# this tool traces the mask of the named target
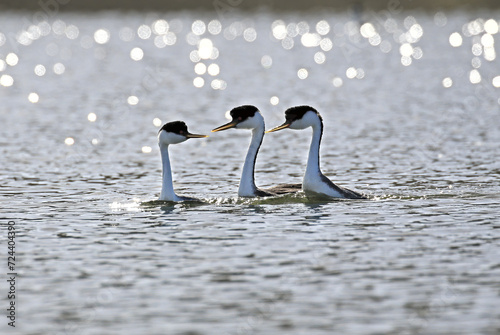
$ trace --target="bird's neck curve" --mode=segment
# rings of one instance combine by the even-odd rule
[[[316,122],[312,126],[312,136],[307,163],[306,170],[304,177],[304,183],[318,178],[321,179],[320,160],[319,155],[320,147],[323,131],[323,125],[322,120],[318,118]]]
[[[166,201],[179,201],[180,199],[175,193],[173,187],[173,183],[171,167],[169,158],[168,145],[163,145],[165,146],[160,146],[160,149],[162,161],[162,187],[160,195],[159,200]]]
[[[238,193],[239,196],[255,196],[257,191],[254,178],[254,174],[256,158],[262,142],[264,135],[264,131],[265,127],[264,124],[252,129],[252,138],[247,153],[245,160],[241,177],[240,182]]]

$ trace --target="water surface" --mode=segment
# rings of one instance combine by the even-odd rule
[[[382,19],[377,13],[237,14],[221,17],[213,13],[184,12],[160,14],[106,12],[92,15],[60,14],[45,23],[29,26],[33,14],[9,13],[0,14],[0,105],[2,173],[0,179],[3,219],[17,221],[18,286],[18,317],[16,331],[20,334],[399,334],[496,334],[500,333],[499,259],[500,141],[498,32],[498,13],[464,12],[437,13],[401,12]],[[258,105],[270,128],[282,123],[285,108],[300,104],[311,104],[322,114],[325,125],[321,155],[322,171],[336,183],[373,196],[369,201],[316,201],[302,195],[272,199],[237,199],[237,187],[250,132],[229,130],[170,147],[176,193],[201,198],[204,204],[156,203],[161,183],[161,164],[155,136],[163,122],[185,120],[192,132],[210,134],[210,130],[226,122],[225,112],[240,103]],[[259,186],[301,181],[311,132],[285,130],[265,136],[256,166],[256,181]],[[2,331],[11,331],[3,320],[0,324]]]

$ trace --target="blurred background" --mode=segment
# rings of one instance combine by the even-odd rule
[[[422,0],[418,1],[404,0],[399,1],[389,0],[359,0],[355,1],[347,0],[331,0],[327,1],[323,0],[299,1],[273,0],[268,1],[260,0],[255,1],[237,0],[226,1],[224,0],[208,1],[192,0],[183,0],[163,1],[159,0],[125,1],[107,0],[99,1],[91,0],[87,1],[83,0],[50,0],[41,2],[49,6],[55,3],[64,5],[64,10],[111,10],[115,9],[122,10],[136,10],[140,11],[157,10],[161,11],[186,9],[193,10],[213,10],[214,4],[221,6],[227,5],[232,6],[237,6],[244,10],[264,7],[271,10],[276,10],[280,11],[285,10],[315,10],[328,8],[338,10],[346,10],[353,6],[361,6],[366,9],[375,10],[385,9],[389,6],[394,6],[398,4],[402,4],[408,9],[427,9],[425,10],[438,9],[447,10],[460,8],[464,9],[489,8],[499,8],[500,4],[496,1],[492,0],[479,0],[475,1],[459,0]],[[9,9],[37,10],[39,5],[37,2],[26,0],[3,0],[0,8]]]
[[[299,334],[402,335],[499,334],[500,240],[500,69],[499,50],[500,2],[491,0],[279,1],[221,0],[212,1],[6,0],[0,1],[0,140],[2,217],[17,222],[18,334]],[[283,123],[286,108],[307,103],[319,110],[324,121],[320,163],[324,174],[338,184],[372,196],[370,201],[313,201],[302,195],[262,200],[235,197],[250,132],[233,129],[211,134],[210,130],[227,122],[227,110],[242,104],[255,104],[265,117],[267,129]],[[255,167],[256,184],[263,187],[282,182],[301,183],[311,136],[310,131],[285,130],[265,136]],[[204,204],[155,203],[161,187],[161,166],[156,134],[164,122],[184,119],[192,132],[210,134],[207,138],[170,146],[176,193],[201,198]],[[7,307],[7,281],[0,280],[1,304]],[[1,316],[0,334],[11,330]]]

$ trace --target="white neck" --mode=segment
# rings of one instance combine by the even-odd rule
[[[323,127],[321,120],[317,118],[317,122],[312,125],[312,138],[310,146],[306,169],[303,182],[304,186],[321,180],[321,174],[319,158],[319,153]]]
[[[254,179],[254,172],[256,157],[263,139],[264,133],[264,123],[252,129],[252,137],[251,141],[245,160],[241,177],[240,182],[238,193],[239,196],[255,196],[257,190]]]
[[[162,161],[162,187],[160,196],[158,200],[167,201],[178,201],[182,200],[175,194],[173,187],[173,183],[172,174],[169,157],[168,149],[168,145],[163,145],[165,146],[160,146],[160,149]]]

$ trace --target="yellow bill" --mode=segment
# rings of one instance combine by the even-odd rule
[[[239,123],[235,121],[231,121],[231,122],[225,124],[212,130],[212,132],[216,132],[228,129],[233,128]]]
[[[266,133],[274,132],[280,130],[290,127],[291,124],[287,122],[285,122],[285,123],[272,129],[265,132]]]
[[[188,138],[204,138],[208,137],[208,135],[204,135],[198,134],[187,133],[186,136]]]

